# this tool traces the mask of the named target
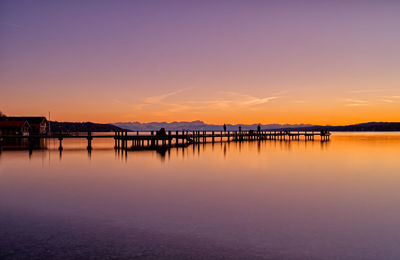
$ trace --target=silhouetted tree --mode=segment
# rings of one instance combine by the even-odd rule
[[[6,116],[1,110],[0,113],[0,117],[6,117]]]
[[[226,124],[223,125],[224,132],[226,132],[227,128],[226,129]]]

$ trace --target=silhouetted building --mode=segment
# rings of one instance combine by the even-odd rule
[[[21,135],[28,136],[30,132],[31,128],[27,120],[18,120],[6,121],[0,120],[0,135],[7,136]]]
[[[46,118],[44,117],[0,117],[0,122],[27,122],[29,126],[29,133],[33,135],[44,134],[46,134],[48,130],[48,122]]]

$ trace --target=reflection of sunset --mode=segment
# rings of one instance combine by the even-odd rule
[[[393,238],[399,236],[399,229],[386,227],[397,226],[400,209],[399,173],[398,152],[400,148],[400,138],[399,134],[375,133],[336,133],[330,142],[308,141],[285,141],[237,142],[193,145],[186,148],[173,148],[162,157],[154,151],[120,153],[110,148],[109,140],[95,139],[91,157],[87,156],[85,143],[75,139],[65,140],[65,147],[61,159],[56,145],[50,150],[34,151],[29,160],[27,151],[12,152],[6,151],[0,154],[0,206],[8,205],[25,210],[24,217],[38,211],[61,219],[65,216],[72,220],[77,216],[101,227],[120,228],[131,235],[131,228],[138,227],[144,230],[185,235],[191,237],[203,237],[210,244],[220,240],[236,245],[246,246],[246,253],[255,248],[263,255],[276,252],[275,244],[291,258],[295,256],[301,259],[323,259],[325,255],[339,256],[344,259],[364,259],[368,255],[399,255],[399,248]],[[313,243],[305,258],[301,248],[306,248]],[[118,241],[124,243],[127,238],[118,234]],[[41,221],[41,231],[49,222]],[[190,244],[190,250],[195,250],[197,244]]]

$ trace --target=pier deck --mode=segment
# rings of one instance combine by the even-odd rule
[[[25,139],[29,143],[33,143],[33,141],[41,139],[59,139],[59,150],[63,149],[62,143],[63,139],[76,138],[83,138],[88,140],[87,150],[92,150],[92,140],[95,138],[107,138],[114,139],[114,149],[130,150],[155,149],[162,147],[174,147],[187,146],[193,144],[204,143],[227,142],[235,142],[254,141],[267,140],[290,141],[308,140],[313,141],[317,137],[324,142],[330,139],[330,133],[323,131],[319,132],[305,131],[301,132],[277,131],[253,131],[217,131],[169,131],[163,134],[160,134],[154,131],[150,132],[115,132],[114,135],[85,133],[56,133],[45,135],[30,135],[24,136],[16,135],[0,136],[0,150],[4,141],[10,139]],[[31,148],[30,144],[28,147]]]

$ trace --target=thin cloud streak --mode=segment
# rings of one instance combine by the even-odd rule
[[[179,102],[175,101],[174,103],[164,101],[169,97],[176,95],[191,88],[185,88],[160,95],[147,97],[143,99],[143,102],[133,107],[136,110],[142,110],[146,107],[153,106],[159,106],[163,107],[163,112],[158,111],[157,114],[167,112],[173,113],[186,110],[194,113],[197,111],[213,109],[223,111],[231,110],[235,108],[241,108],[256,109],[256,106],[264,104],[281,97],[277,96],[263,97],[257,97],[252,95],[230,91],[217,91],[212,99],[198,100],[191,100],[186,99]]]
[[[393,103],[396,101],[388,99],[387,99],[383,99],[380,101],[387,103]]]
[[[145,103],[151,104],[155,104],[159,103],[165,99],[169,97],[180,93],[186,90],[191,89],[189,88],[185,88],[181,89],[168,93],[156,96],[147,97],[145,100]]]
[[[264,98],[255,98],[251,100],[244,102],[244,104],[263,104],[268,102],[274,99],[276,99],[279,97],[268,97]]]
[[[2,22],[0,22],[0,26],[5,26],[19,29],[23,29],[22,30],[26,28],[24,27],[14,23]]]
[[[368,101],[359,99],[346,99],[347,102],[356,103],[365,103],[363,104],[368,103]]]
[[[344,105],[346,106],[350,106],[355,107],[368,105],[368,101],[359,99],[355,99],[349,98],[344,100],[344,101],[348,103]]]
[[[360,106],[364,106],[368,104],[362,103],[349,103],[351,104],[346,104],[346,106],[356,106],[354,107]]]
[[[346,92],[349,93],[373,93],[380,92],[391,91],[394,89],[367,89],[363,90],[359,89],[360,90],[350,90]]]
[[[150,105],[175,105],[173,104],[162,102],[169,97],[176,95],[186,90],[191,89],[189,88],[183,88],[181,89],[164,94],[161,95],[151,96],[144,99],[143,103],[139,104],[134,106],[134,109],[139,110],[145,109],[143,108]]]

